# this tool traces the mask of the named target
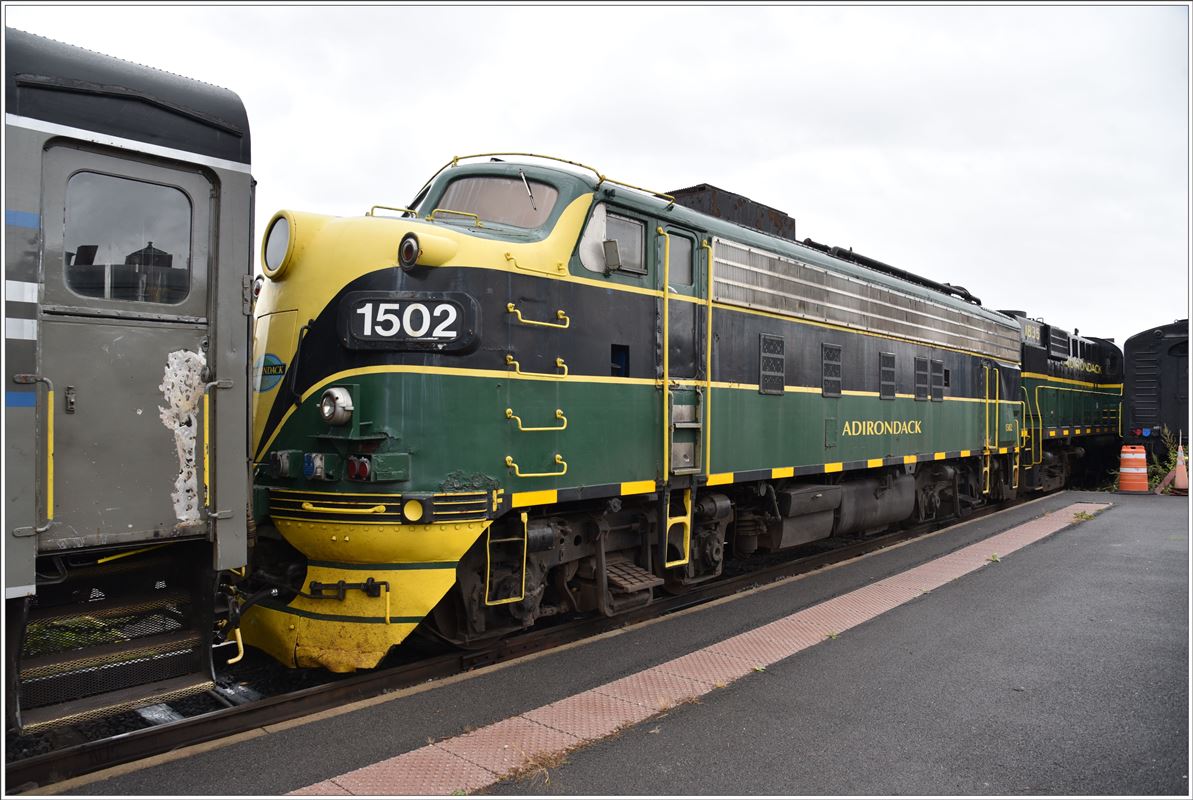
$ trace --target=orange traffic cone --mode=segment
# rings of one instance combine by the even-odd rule
[[[1178,454],[1177,463],[1174,471],[1175,475],[1173,485],[1174,490],[1179,491],[1187,491],[1189,487],[1188,478],[1183,450],[1183,445],[1178,445]]]
[[[1158,495],[1163,494],[1171,483],[1173,494],[1187,495],[1188,489],[1188,476],[1183,451],[1183,445],[1178,445],[1178,452],[1177,463],[1173,470],[1168,473],[1153,492]]]

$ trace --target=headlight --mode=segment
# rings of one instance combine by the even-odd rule
[[[415,523],[422,519],[424,515],[424,508],[421,502],[415,499],[411,499],[406,501],[403,506],[403,515],[406,521],[410,523]]]
[[[292,247],[292,227],[286,212],[278,212],[270,223],[267,229],[262,251],[263,269],[266,276],[275,280],[279,278],[289,264]]]
[[[351,419],[354,408],[351,396],[347,389],[340,387],[335,387],[325,390],[319,404],[320,415],[325,422],[331,425],[343,425],[348,423]]]

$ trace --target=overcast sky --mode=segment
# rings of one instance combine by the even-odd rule
[[[246,103],[252,129],[258,229],[280,208],[357,216],[374,204],[405,205],[428,177],[453,155],[501,150],[540,152],[587,163],[620,180],[662,191],[708,182],[785,211],[797,219],[797,236],[846,247],[931,278],[965,285],[989,307],[1021,309],[1067,329],[1123,340],[1145,328],[1189,315],[1189,6],[1105,7],[509,7],[25,6],[5,5],[6,25],[230,88]]]

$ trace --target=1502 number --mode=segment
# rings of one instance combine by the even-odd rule
[[[362,334],[366,337],[396,337],[400,335],[414,339],[451,340],[460,334],[454,327],[459,317],[459,309],[453,303],[439,303],[432,305],[419,302],[402,303],[364,302],[354,312],[362,317]]]

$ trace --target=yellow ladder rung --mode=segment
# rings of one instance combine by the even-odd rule
[[[683,558],[675,561],[665,561],[664,567],[668,568],[685,565],[689,562],[690,558],[691,525],[692,507],[691,496],[692,490],[689,488],[684,490],[684,501],[685,515],[678,517],[667,516],[665,536],[669,539],[671,527],[677,524],[683,525]]]

